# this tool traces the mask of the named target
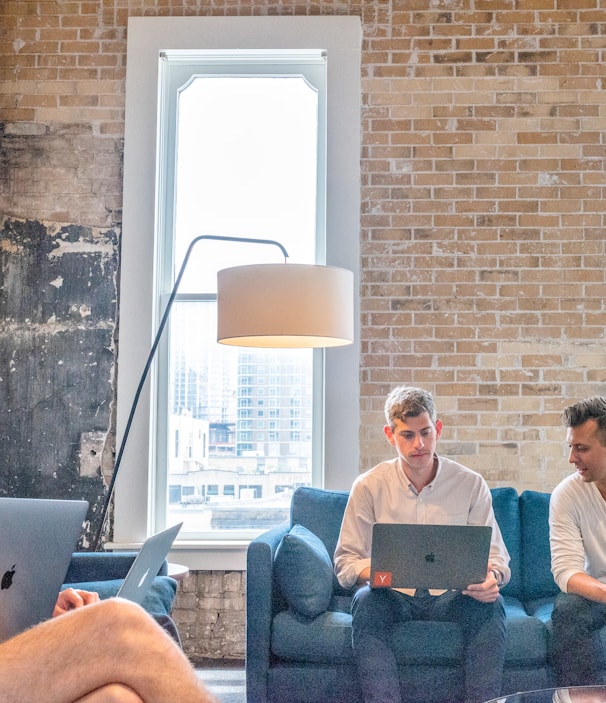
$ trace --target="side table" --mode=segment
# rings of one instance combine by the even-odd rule
[[[167,575],[172,578],[178,581],[182,580],[187,576],[189,572],[189,568],[186,566],[178,563],[168,562],[167,567],[168,567],[168,571]]]

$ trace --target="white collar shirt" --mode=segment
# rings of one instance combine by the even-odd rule
[[[335,553],[335,573],[341,585],[347,589],[356,585],[361,572],[370,565],[372,526],[376,522],[422,524],[487,525],[493,527],[489,561],[500,572],[502,586],[510,579],[509,556],[493,512],[490,490],[481,475],[452,460],[437,456],[438,464],[434,479],[419,492],[413,487],[400,467],[397,458],[379,464],[358,477],[353,484],[347,504]]]

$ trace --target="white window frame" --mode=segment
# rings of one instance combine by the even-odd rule
[[[155,239],[156,157],[159,53],[164,50],[221,49],[321,49],[327,52],[328,89],[327,140],[327,214],[326,263],[353,270],[355,285],[355,344],[325,351],[324,424],[324,488],[348,490],[359,471],[359,304],[360,128],[360,85],[361,25],[358,17],[337,16],[333,17],[215,17],[129,18],[128,31],[123,222],[122,232],[117,395],[117,444],[121,439],[132,399],[153,338],[159,314],[154,308],[154,263],[157,253]],[[148,382],[141,397],[125,449],[115,493],[114,538],[111,549],[138,546],[154,529],[153,473],[150,469],[152,450],[150,437],[151,401]],[[170,558],[194,569],[244,570],[247,541],[176,542]]]
[[[324,263],[326,201],[326,57],[321,50],[226,50],[217,51],[204,48],[192,51],[165,51],[159,70],[160,108],[158,134],[158,164],[162,169],[158,185],[162,190],[157,197],[156,233],[159,256],[156,266],[157,280],[156,300],[167,300],[188,238],[200,233],[236,234],[240,236],[262,236],[280,240],[296,263]],[[274,229],[260,230],[257,213],[257,229],[241,231],[223,227],[213,230],[203,228],[177,235],[175,206],[171,201],[177,182],[177,142],[176,127],[182,99],[198,78],[209,76],[249,76],[257,78],[297,77],[296,81],[289,81],[291,88],[295,83],[308,94],[306,100],[315,100],[314,122],[308,123],[307,130],[316,132],[316,168],[315,229],[307,230],[305,251],[315,259],[299,259],[291,248],[296,246],[292,237]],[[166,527],[168,514],[173,523],[177,519],[168,507],[164,474],[167,467],[166,453],[170,387],[170,330],[168,326],[162,342],[158,347],[155,408],[156,412],[153,434],[156,438],[155,453],[151,463],[156,472],[156,530]],[[312,363],[312,374],[308,379],[313,395],[313,415],[314,437],[311,460],[307,466],[311,485],[322,485],[324,459],[322,451],[324,374],[324,351],[308,350],[307,357]],[[260,255],[264,261],[280,261],[280,250],[266,247],[252,253],[251,261],[234,245],[207,248],[222,258],[219,267],[251,263]],[[215,304],[211,302],[216,285],[213,275],[206,273],[193,290],[191,279],[176,296],[175,303],[186,301]],[[256,371],[238,379],[239,388],[247,384],[257,396],[277,394],[277,388],[267,386],[266,366],[255,363]],[[187,518],[179,537],[184,540],[200,539],[225,540],[228,534],[217,530],[195,530]],[[253,422],[242,421],[239,426],[236,443],[239,450],[260,442],[263,438],[253,432]],[[249,539],[263,530],[250,524],[245,528],[229,530],[229,539]],[[207,263],[204,256],[204,246],[198,246],[199,263],[213,265],[212,257]],[[277,446],[269,450],[269,458],[279,451]],[[291,385],[302,385],[300,379],[291,381]],[[257,405],[262,407],[265,400],[257,399]],[[220,348],[214,355],[221,355]],[[270,82],[276,88],[276,80]]]

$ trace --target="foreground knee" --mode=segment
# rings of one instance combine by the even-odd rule
[[[121,631],[128,632],[135,630],[141,631],[142,628],[149,627],[156,628],[157,626],[152,617],[140,606],[130,601],[118,598],[111,598],[102,601],[93,607],[90,607],[89,615],[95,615],[98,622],[108,629],[114,636]]]
[[[121,684],[110,684],[91,693],[80,699],[77,703],[144,703],[142,698],[130,688]]]
[[[102,601],[95,607],[102,608],[106,611],[106,615],[110,615],[116,618],[135,617],[139,617],[146,612],[141,606],[131,601],[117,597],[113,597]]]

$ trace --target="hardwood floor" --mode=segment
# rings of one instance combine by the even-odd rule
[[[222,666],[214,667],[211,666],[207,667],[198,667],[197,672],[200,677],[208,688],[218,699],[222,703],[246,703],[245,678],[245,672],[243,666],[239,667]]]

